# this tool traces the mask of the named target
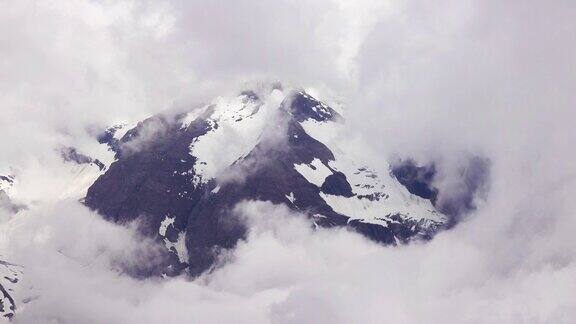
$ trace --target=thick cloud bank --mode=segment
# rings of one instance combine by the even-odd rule
[[[317,230],[301,215],[294,214],[284,207],[262,202],[246,202],[236,208],[238,216],[244,218],[251,228],[248,239],[223,257],[224,266],[192,282],[182,278],[137,280],[121,274],[119,264],[153,262],[156,257],[153,246],[139,239],[128,229],[109,224],[76,203],[69,202],[43,208],[41,213],[29,213],[26,223],[7,229],[17,261],[27,265],[24,283],[28,290],[20,292],[35,297],[18,315],[16,323],[92,323],[215,322],[244,323],[265,322],[316,323],[321,322],[482,323],[568,323],[575,317],[573,292],[575,287],[573,253],[566,241],[570,236],[569,229],[551,226],[543,233],[532,224],[517,224],[503,235],[500,230],[477,227],[483,222],[471,221],[439,236],[427,244],[385,248],[375,244],[354,233],[343,230]]]
[[[186,1],[0,2],[0,174],[14,173],[19,181],[13,204],[28,206],[15,214],[0,208],[0,257],[26,267],[20,298],[32,299],[19,308],[15,323],[156,323],[210,322],[351,323],[573,323],[576,319],[576,207],[575,120],[576,87],[576,5],[570,1],[298,1],[246,1]],[[481,197],[474,197],[477,208],[452,229],[440,234],[431,242],[394,248],[379,246],[345,230],[316,230],[302,217],[265,202],[247,202],[237,207],[237,214],[251,226],[249,238],[223,256],[221,267],[193,281],[184,278],[137,280],[122,273],[132,265],[159,262],[158,247],[135,234],[132,229],[109,224],[63,193],[70,181],[55,148],[70,145],[90,151],[95,131],[121,121],[131,122],[161,110],[191,107],[215,94],[237,90],[239,83],[256,78],[279,79],[309,88],[335,102],[344,102],[350,143],[370,143],[356,149],[375,164],[400,157],[437,165],[440,200],[457,199],[466,186],[461,175],[472,155],[489,159],[490,175]]]

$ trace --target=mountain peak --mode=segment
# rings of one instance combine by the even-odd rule
[[[143,233],[165,243],[168,255],[167,267],[157,271],[168,274],[176,274],[186,268],[191,275],[197,275],[214,264],[218,250],[231,248],[246,234],[246,227],[232,214],[235,204],[245,200],[265,200],[307,214],[316,226],[343,226],[359,232],[376,241],[388,244],[396,244],[414,239],[429,238],[446,222],[444,216],[436,211],[430,201],[411,194],[386,169],[378,171],[367,166],[360,156],[350,155],[347,145],[335,141],[332,135],[341,132],[343,118],[336,110],[304,91],[275,86],[243,91],[236,95],[218,97],[209,103],[181,114],[152,116],[127,132],[110,146],[117,151],[117,159],[101,177],[87,190],[86,205],[97,210],[107,219],[121,223],[139,220]]]
[[[298,122],[302,122],[311,119],[321,122],[326,121],[339,121],[344,120],[342,116],[332,108],[327,105],[323,102],[311,96],[304,91],[293,91],[288,102],[286,103],[286,107]]]

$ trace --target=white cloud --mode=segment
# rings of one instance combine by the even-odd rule
[[[154,322],[161,319],[171,323],[190,321],[233,323],[238,322],[266,322],[310,323],[329,321],[338,323],[363,322],[443,323],[447,322],[470,323],[484,322],[569,323],[574,314],[573,250],[565,243],[570,237],[569,230],[552,226],[543,236],[537,225],[508,224],[513,235],[501,236],[502,226],[479,230],[481,215],[451,231],[443,233],[430,243],[398,247],[382,247],[344,229],[313,229],[312,224],[302,215],[294,214],[285,207],[263,202],[247,202],[237,207],[237,212],[251,226],[248,239],[227,255],[227,264],[193,282],[182,278],[137,280],[118,273],[117,262],[127,262],[140,255],[138,262],[154,259],[152,254],[141,255],[137,252],[152,251],[129,230],[106,222],[77,204],[67,203],[44,207],[41,212],[20,215],[27,220],[6,232],[15,237],[12,257],[26,265],[24,284],[33,286],[32,292],[40,297],[26,305],[17,318],[17,322],[28,323],[52,321],[60,323],[89,323],[93,322],[126,323]],[[562,262],[549,262],[550,252],[565,248]],[[533,223],[536,214],[527,213],[525,223]]]
[[[45,3],[24,1],[0,4],[0,148],[0,172],[13,165],[20,175],[20,202],[30,203],[30,209],[3,219],[2,254],[26,265],[26,282],[34,284],[41,298],[27,305],[18,316],[20,322],[108,323],[179,322],[347,322],[568,323],[574,320],[576,278],[574,238],[575,153],[570,145],[576,141],[573,124],[576,76],[574,72],[576,9],[571,2],[466,1],[430,2],[313,1],[233,2],[198,1],[141,3],[132,1],[71,3],[60,1]],[[230,263],[192,283],[181,278],[164,281],[132,279],[117,273],[117,261],[127,262],[144,251],[132,231],[106,223],[77,204],[61,201],[60,193],[69,180],[54,148],[61,144],[91,147],[88,130],[120,121],[132,121],[169,107],[186,107],[254,77],[276,78],[316,89],[330,89],[346,102],[348,132],[368,140],[371,146],[362,149],[364,157],[378,162],[396,155],[437,162],[442,177],[438,183],[446,196],[460,189],[451,174],[469,154],[479,154],[491,160],[491,177],[485,203],[463,223],[426,244],[395,248],[380,247],[344,230],[312,232],[310,225],[284,208],[255,202],[239,207],[253,227],[248,240],[229,253]]]

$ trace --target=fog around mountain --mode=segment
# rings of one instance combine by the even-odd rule
[[[576,6],[568,1],[460,1],[319,1],[265,1],[182,1],[0,2],[0,176],[15,176],[9,201],[0,196],[0,261],[1,274],[20,270],[15,323],[128,323],[181,322],[262,323],[374,322],[421,323],[572,323],[576,317],[576,247],[573,237],[576,184],[574,112],[576,76]],[[306,216],[281,205],[260,201],[244,201],[232,210],[249,227],[247,238],[222,255],[222,266],[199,277],[135,278],[123,272],[127,267],[160,264],[164,247],[137,232],[138,223],[122,226],[107,221],[78,201],[93,179],[77,177],[77,166],[62,160],[61,147],[72,147],[114,160],[94,139],[104,128],[121,123],[133,124],[156,113],[191,111],[218,96],[230,96],[263,80],[298,87],[342,111],[347,122],[340,136],[357,158],[379,167],[406,158],[435,165],[439,204],[467,198],[471,190],[464,176],[472,157],[479,156],[490,162],[488,181],[471,198],[476,209],[458,214],[458,224],[427,241],[387,247],[343,228],[312,228]],[[233,141],[234,133],[221,141]]]

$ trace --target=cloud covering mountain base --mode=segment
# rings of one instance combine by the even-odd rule
[[[221,267],[193,281],[182,278],[137,280],[121,272],[128,265],[155,262],[154,244],[137,237],[131,229],[110,224],[75,202],[64,202],[54,206],[43,206],[41,214],[30,210],[23,223],[2,230],[9,236],[15,261],[25,265],[24,281],[17,296],[34,297],[18,314],[15,323],[136,323],[161,321],[175,323],[191,321],[239,323],[270,322],[310,323],[327,322],[366,322],[439,323],[443,322],[476,323],[508,322],[529,323],[568,323],[574,316],[574,263],[570,256],[551,258],[536,252],[559,248],[568,231],[562,228],[549,228],[546,237],[530,225],[509,224],[514,227],[478,228],[479,224],[473,220],[439,235],[432,242],[398,247],[383,247],[344,229],[315,229],[303,215],[297,215],[281,205],[251,201],[237,206],[236,212],[251,228],[247,240],[240,243],[235,250],[224,253]],[[506,240],[496,239],[504,228],[516,234]],[[532,216],[522,223],[536,221]]]
[[[14,323],[136,323],[157,322],[286,323],[351,322],[388,323],[573,323],[576,319],[576,247],[574,236],[576,182],[574,112],[576,76],[576,7],[570,1],[490,1],[405,2],[359,1],[292,1],[223,3],[210,1],[136,3],[132,1],[71,3],[67,1],[0,3],[0,33],[3,62],[0,66],[0,173],[13,167],[20,187],[12,196],[17,212],[0,209],[0,259],[25,266],[20,289],[14,294],[20,301]],[[452,229],[439,234],[429,243],[392,247],[380,246],[344,229],[314,229],[308,221],[283,207],[252,201],[237,206],[236,213],[250,225],[248,239],[223,255],[220,267],[196,279],[179,278],[134,279],[125,272],[132,266],[162,261],[157,245],[138,236],[132,228],[110,224],[65,193],[68,180],[56,147],[73,146],[82,150],[93,144],[95,131],[121,121],[131,122],[163,109],[189,107],[216,94],[237,89],[237,84],[258,77],[281,79],[334,96],[333,101],[344,102],[350,142],[371,145],[354,145],[359,153],[376,164],[398,157],[436,163],[441,200],[459,196],[463,187],[459,173],[471,154],[490,160],[490,175],[483,198],[474,197],[477,208]]]

